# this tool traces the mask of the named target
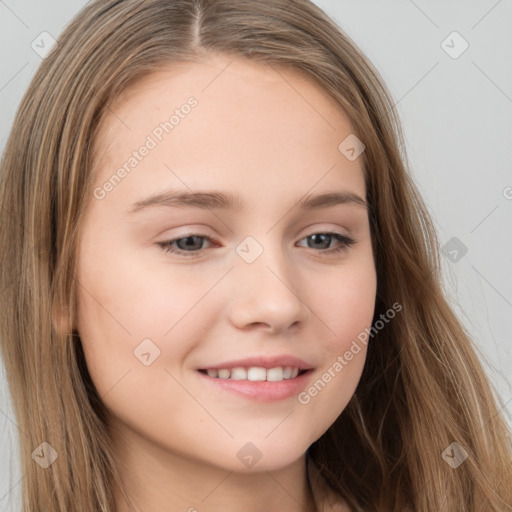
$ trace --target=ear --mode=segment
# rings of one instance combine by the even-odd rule
[[[53,329],[57,332],[59,336],[65,337],[73,332],[74,326],[72,311],[70,307],[64,306],[59,306],[54,304],[52,311],[52,323]]]

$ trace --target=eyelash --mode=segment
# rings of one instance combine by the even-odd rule
[[[197,251],[186,251],[178,249],[172,247],[172,244],[178,241],[193,237],[203,238],[211,242],[213,240],[211,237],[197,233],[192,233],[187,235],[157,243],[165,253],[172,253],[185,256],[189,258],[200,257],[200,252],[204,249],[200,249]],[[318,235],[329,235],[337,239],[340,243],[337,247],[329,249],[325,249],[319,250],[320,254],[326,254],[331,255],[340,253],[346,250],[355,243],[355,240],[345,235],[342,235],[338,233],[328,232],[319,232],[307,236],[300,240],[303,240]]]

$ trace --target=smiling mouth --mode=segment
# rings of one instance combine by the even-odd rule
[[[237,367],[229,369],[200,369],[199,372],[209,376],[209,377],[224,380],[243,380],[255,382],[262,381],[276,382],[293,379],[309,371],[310,370],[301,370],[295,367],[276,367],[268,369],[261,367]]]

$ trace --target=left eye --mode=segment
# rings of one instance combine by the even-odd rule
[[[356,242],[352,238],[336,233],[317,233],[306,237],[302,240],[312,239],[314,244],[320,243],[320,245],[327,245],[327,248],[323,247],[310,247],[312,248],[316,248],[321,250],[321,252],[326,252],[330,253],[335,252],[339,252],[346,249],[350,246]],[[333,248],[329,248],[330,244],[333,240],[333,239],[338,241],[339,245]]]
[[[318,249],[321,254],[326,253],[337,253],[346,250],[356,241],[347,236],[336,233],[326,233],[316,233],[306,237],[301,240],[311,240],[313,245],[308,244],[308,248]],[[211,243],[213,239],[205,235],[197,234],[191,234],[187,236],[157,243],[167,253],[172,253],[190,256],[198,256],[198,252],[205,248],[203,246],[204,239]],[[333,240],[338,240],[338,245],[334,247],[330,247]]]

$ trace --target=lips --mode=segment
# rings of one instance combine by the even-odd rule
[[[295,356],[287,355],[269,357],[265,356],[259,356],[216,363],[196,370],[208,381],[217,384],[223,389],[235,392],[248,398],[267,401],[288,398],[301,389],[312,372],[313,365]]]

